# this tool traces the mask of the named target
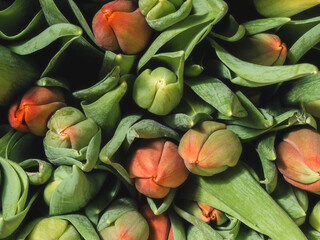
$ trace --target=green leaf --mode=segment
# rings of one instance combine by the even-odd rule
[[[198,228],[208,240],[222,240],[224,239],[217,231],[212,228],[206,223],[205,223],[199,219],[181,209],[174,204],[173,207],[176,212],[178,215]]]
[[[168,46],[167,51],[172,51],[183,50],[185,53],[185,59],[187,59],[190,54],[195,46],[197,44],[208,34],[211,29],[213,25],[220,21],[226,13],[228,8],[227,4],[221,0],[192,0],[193,8],[193,13],[183,20],[175,24],[164,31],[155,39],[147,50],[141,58],[138,64],[138,71],[159,51],[159,49],[165,45]]]
[[[287,55],[291,63],[297,63],[303,55],[304,55],[313,47],[320,42],[320,23],[319,23],[300,37],[291,47],[288,51]]]
[[[157,121],[150,119],[143,119],[130,127],[127,132],[127,133],[124,147],[127,151],[134,140],[134,139],[139,138],[147,138],[145,139],[153,138],[166,137],[174,139],[179,142],[180,138],[180,137],[178,133],[170,128],[157,122]]]
[[[40,185],[45,183],[50,178],[53,171],[53,168],[51,164],[46,161],[41,160],[37,159],[28,159],[18,164],[25,170],[25,171],[29,179],[30,184],[35,185]],[[33,172],[27,171],[32,169],[34,169],[32,168],[37,167],[38,171],[31,171]]]
[[[142,118],[142,114],[132,114],[122,118],[113,136],[107,144],[101,149],[99,157],[101,161],[108,164],[112,164],[111,159],[112,157],[115,153],[121,146],[126,137],[128,131],[133,124]]]
[[[253,35],[259,33],[260,33],[276,28],[278,28],[287,23],[291,21],[291,19],[286,17],[275,17],[273,18],[269,18],[257,19],[245,22],[243,24],[246,30],[246,34],[249,35]]]
[[[75,25],[74,25],[67,23],[59,23],[61,24],[56,24],[51,26],[47,28],[42,32],[36,36],[24,42],[16,44],[13,44],[9,46],[12,51],[20,55],[27,55],[33,53],[42,49],[49,45],[51,43],[59,38],[69,36],[80,36],[82,33],[82,29]]]
[[[218,209],[238,219],[251,228],[266,235],[275,240],[289,239],[298,240],[307,239],[298,227],[284,211],[260,186],[240,161],[236,166],[212,177],[206,177],[192,176],[187,185],[187,189],[181,189],[180,193],[182,198],[205,203]]]
[[[172,208],[171,208],[167,210],[169,211],[168,212],[171,224],[173,231],[174,239],[177,240],[186,240],[186,237],[185,228],[181,218],[174,212]]]
[[[227,116],[246,117],[247,113],[241,104],[238,98],[223,82],[216,78],[207,76],[200,76],[195,79],[185,79],[186,84],[191,87],[194,92],[205,101],[218,110],[218,111]]]
[[[211,45],[215,48],[217,55],[222,62],[234,72],[244,79],[255,82],[268,85],[290,80],[309,75],[313,74],[317,74],[318,68],[312,64],[304,63],[292,65],[278,66],[267,66],[259,65],[243,61],[235,57],[229,53],[217,43],[213,40],[209,39]]]
[[[64,219],[69,221],[77,230],[80,234],[85,240],[98,240],[100,239],[95,229],[92,225],[88,218],[82,215],[76,214],[69,214],[71,215],[53,216],[56,218]]]
[[[152,198],[147,197],[147,201],[151,209],[155,215],[159,215],[168,210],[168,209],[173,201],[176,194],[177,189],[171,188],[170,191],[163,200],[163,201],[159,207],[158,207]]]

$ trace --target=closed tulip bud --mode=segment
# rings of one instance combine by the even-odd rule
[[[319,203],[318,201],[312,210],[311,213],[309,217],[309,222],[312,227],[319,232],[320,232],[320,200]]]
[[[65,106],[66,106],[64,96],[62,92],[59,88],[53,87],[43,87],[37,86],[28,90],[23,96],[21,100],[19,100],[12,104],[9,110],[9,122],[12,127],[17,130],[25,132],[30,132],[36,135],[40,136],[44,136],[47,130],[47,122],[51,115],[57,110]]]
[[[30,240],[34,240],[53,239],[51,240],[60,239],[67,239],[80,240],[81,238],[80,234],[77,231],[68,221],[62,219],[56,218],[45,218],[41,220],[33,227],[33,229],[26,239]]]
[[[302,189],[310,191],[320,191],[320,178],[319,174],[320,164],[320,134],[314,130],[304,128],[302,129],[292,131],[285,135],[282,142],[278,145],[277,150],[277,158],[276,162],[279,170],[283,175],[286,181],[295,186]]]
[[[261,65],[274,66],[283,65],[285,61],[287,54],[287,49],[285,44],[281,42],[280,38],[277,35],[265,33],[260,33],[251,36],[245,37],[238,41],[231,44],[229,44],[230,48],[230,52],[231,52],[237,57],[245,61]]]
[[[141,240],[147,240],[149,236],[149,229],[147,221],[144,218],[138,211],[128,211],[115,220],[114,224],[99,231],[100,236],[102,240],[116,240],[120,239]]]
[[[105,4],[95,15],[92,22],[92,29],[97,42],[100,46],[108,50],[117,52],[121,50],[123,53],[130,54],[135,54],[140,52],[146,47],[151,35],[152,31],[140,11],[131,0],[116,0]]]
[[[165,29],[186,18],[190,13],[192,9],[192,0],[184,0],[186,1],[180,0],[139,0],[139,7],[143,15],[145,16],[148,23],[152,28],[158,31],[161,31]]]
[[[315,117],[320,118],[320,99],[316,100],[304,103],[305,110],[309,113]]]
[[[144,139],[140,140],[131,153],[128,160],[128,170],[130,177],[135,184],[136,187],[139,192],[149,197],[156,198],[163,198],[168,194],[171,188],[176,188],[182,184],[187,178],[189,173],[184,164],[182,159],[178,153],[178,147],[173,142],[165,140],[164,138],[160,138],[156,139]]]
[[[207,219],[207,222],[211,222],[211,221],[215,222],[217,226],[221,225],[227,221],[227,218],[225,214],[217,209],[214,208],[206,204],[198,202],[198,205],[202,211],[202,215]]]
[[[173,231],[172,229],[170,220],[165,211],[164,213],[157,215],[155,215],[148,204],[147,204],[142,207],[140,211],[141,213],[147,221],[149,226],[149,239],[156,240],[173,240]]]
[[[45,144],[58,148],[71,148],[77,150],[79,150],[87,146],[92,138],[96,135],[99,130],[99,128],[95,122],[90,118],[86,118],[84,114],[79,110],[75,108],[71,107],[64,107],[55,112],[52,116],[48,122],[48,127],[49,129],[46,135],[44,140]]]
[[[305,0],[303,1],[299,0],[254,0],[254,3],[257,10],[260,14],[266,17],[289,17],[320,4],[320,0]]]
[[[211,176],[225,170],[229,167],[232,167],[236,165],[240,157],[242,150],[242,146],[240,141],[236,134],[229,130],[227,130],[225,124],[212,121],[204,121],[186,132],[183,136],[180,141],[178,150],[180,155],[184,160],[186,166],[192,173],[203,176]]]
[[[152,113],[159,115],[166,115],[172,111],[179,103],[182,97],[183,89],[175,73],[168,69],[163,67],[159,67],[154,70],[148,69],[144,70],[137,78],[134,83],[133,90],[133,98],[137,105],[142,108],[147,109]]]

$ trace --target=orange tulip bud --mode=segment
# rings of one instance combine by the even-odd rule
[[[59,88],[53,87],[43,87],[37,86],[28,90],[23,96],[21,100],[16,102],[12,104],[9,110],[9,122],[12,127],[18,131],[29,132],[39,136],[44,136],[47,130],[47,122],[50,116],[57,110],[65,106],[66,106],[64,96],[62,92]]]
[[[295,186],[302,189],[312,191],[320,191],[320,177],[319,173],[320,169],[320,134],[314,130],[308,129],[305,128],[293,131],[284,136],[283,141],[278,145],[277,150],[277,158],[276,162],[279,170],[283,175],[286,181]]]
[[[121,51],[127,54],[136,54],[143,50],[146,46],[151,36],[152,30],[147,23],[139,8],[137,8],[133,1],[127,0],[115,0],[104,5],[95,15],[92,22],[92,27],[97,43],[104,48],[111,51]]]
[[[128,162],[128,172],[138,191],[149,197],[156,198],[163,198],[168,194],[171,188],[175,188],[181,185],[187,178],[189,173],[184,164],[183,160],[178,153],[178,147],[173,142],[167,141],[163,138],[156,139],[142,139],[133,150]]]

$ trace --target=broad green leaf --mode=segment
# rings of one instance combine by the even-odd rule
[[[28,159],[18,164],[25,170],[25,171],[28,177],[30,185],[40,185],[45,183],[50,178],[53,171],[53,168],[51,164],[46,161],[38,159]],[[34,168],[37,168],[37,171],[34,171]]]
[[[127,132],[126,138],[124,143],[124,147],[127,151],[128,150],[133,141],[137,138],[147,138],[145,139],[153,138],[166,137],[171,138],[179,142],[180,138],[180,137],[178,133],[170,128],[151,119],[143,119],[130,127]]]
[[[256,129],[266,129],[272,126],[274,122],[273,118],[270,114],[266,113],[264,114],[257,108],[254,105],[242,92],[238,91],[236,95],[238,98],[240,103],[244,108],[247,113],[247,116],[243,118],[227,117],[222,116],[219,118],[225,120],[228,124],[244,126]]]
[[[91,223],[88,218],[82,215],[76,214],[72,214],[68,215],[54,216],[54,217],[67,220],[75,227],[82,237],[86,240],[98,240],[100,239],[95,229]]]
[[[245,34],[246,32],[246,30],[244,26],[240,24],[238,24],[234,17],[230,14],[229,17],[229,21],[224,23],[224,27],[222,32],[218,32],[212,31],[209,35],[220,39],[225,41],[232,42],[240,40]]]
[[[172,208],[169,208],[168,211],[169,216],[171,224],[173,231],[174,239],[177,240],[186,240],[185,226],[184,225],[181,218],[176,214]]]
[[[243,24],[246,30],[246,34],[248,35],[252,35],[270,30],[276,28],[278,28],[287,23],[291,21],[291,19],[286,17],[273,17],[275,18],[270,18],[256,19],[248,21],[244,23]]]
[[[318,43],[320,42],[320,23],[318,23],[318,24],[301,36],[291,47],[288,51],[287,55],[291,63],[297,63],[303,55],[304,55],[313,47]]]
[[[263,84],[274,84],[280,82],[286,81],[313,74],[317,74],[318,68],[314,65],[308,63],[304,63],[292,65],[276,66],[267,66],[259,65],[243,61],[235,57],[229,53],[216,42],[209,38],[211,45],[215,48],[217,55],[222,62],[234,72],[241,77],[250,81],[257,82]]]
[[[36,85],[40,86],[49,87],[60,87],[65,89],[69,91],[70,89],[69,84],[67,83],[63,80],[58,79],[49,77],[41,77],[36,83]]]
[[[73,92],[73,96],[77,98],[77,99],[84,100],[91,102],[95,101],[106,93],[110,91],[114,88],[116,87],[119,82],[120,78],[120,67],[116,66],[100,81],[96,83],[92,86],[86,89],[84,89]]]
[[[24,189],[20,180],[19,175],[13,167],[9,162],[9,160],[2,158],[0,158],[0,162],[2,171],[2,176],[1,174],[2,180],[1,182],[2,186],[1,197],[2,209],[1,213],[2,219],[7,219],[14,216],[19,213],[18,210],[18,202]]]
[[[216,78],[208,76],[198,76],[196,79],[185,79],[186,84],[191,87],[191,88],[196,94],[223,114],[227,116],[246,117],[247,113],[241,104],[238,98],[223,82]]]
[[[5,153],[7,146],[7,144],[13,135],[14,135],[15,131],[15,130],[10,127],[10,125],[0,125],[0,157],[6,158]]]
[[[240,161],[236,166],[212,177],[206,177],[192,176],[187,185],[187,189],[181,189],[180,193],[182,198],[201,202],[213,206],[222,211],[238,219],[251,228],[266,235],[275,240],[280,240],[287,239],[298,240],[307,239],[306,237],[295,223],[275,201],[271,198],[269,194],[265,192]]]
[[[141,58],[138,64],[138,71],[159,51],[159,49],[165,45],[169,47],[167,50],[171,51],[173,49],[175,50],[173,51],[182,50],[185,52],[185,60],[189,56],[195,45],[199,43],[210,31],[213,25],[220,21],[226,13],[228,8],[227,4],[221,0],[193,0],[193,13],[179,23],[175,24],[164,31],[155,39],[147,50]]]
[[[268,159],[271,160],[275,160],[277,156],[276,155],[275,146],[274,148],[276,135],[275,133],[272,133],[259,141],[258,146],[259,151]]]
[[[59,38],[69,36],[80,36],[82,33],[82,29],[75,25],[70,24],[66,23],[59,23],[61,24],[56,24],[49,27],[36,36],[24,42],[10,45],[10,49],[14,52],[21,55],[27,55],[35,52],[44,48],[54,41],[58,39]]]
[[[132,125],[136,122],[141,119],[142,115],[140,114],[132,114],[127,116],[123,117],[118,125],[116,130],[113,136],[107,144],[101,149],[99,157],[102,162],[109,164],[111,164],[111,158],[115,153],[121,146],[126,137],[128,131]]]

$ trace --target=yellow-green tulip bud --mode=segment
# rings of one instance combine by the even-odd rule
[[[134,83],[133,90],[133,98],[137,105],[157,115],[166,115],[172,111],[179,103],[182,97],[183,91],[180,82],[179,82],[175,73],[168,69],[163,67],[159,67],[154,70],[148,69],[144,70],[137,78]]]
[[[290,17],[296,14],[320,4],[320,0],[254,0],[254,3],[257,10],[260,14],[266,17]]]
[[[312,210],[312,211],[309,217],[309,222],[311,226],[315,229],[320,232],[320,201],[318,202],[317,202],[313,209]]]
[[[32,231],[29,235],[27,239],[28,240],[65,240],[69,239],[76,240],[80,240],[81,238],[79,234],[75,228],[67,221],[62,219],[54,218],[45,218],[41,220],[34,226],[34,227]]]

